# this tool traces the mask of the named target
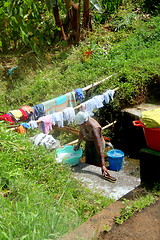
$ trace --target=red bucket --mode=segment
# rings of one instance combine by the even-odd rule
[[[153,150],[158,151],[160,151],[160,129],[154,128],[146,128],[143,123],[142,123],[139,121],[134,121],[132,122],[134,126],[138,127],[142,127],[143,129],[146,142],[147,146]]]

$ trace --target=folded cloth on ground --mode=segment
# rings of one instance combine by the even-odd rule
[[[160,108],[157,108],[157,109],[145,111],[142,112],[142,122],[145,126],[147,128],[153,128],[160,127]]]
[[[56,148],[59,148],[60,146],[60,142],[58,140],[54,139],[52,135],[48,135],[43,133],[42,133],[35,135],[36,136],[30,138],[30,140],[34,143],[32,144],[38,145],[42,145],[46,148],[50,148],[48,149],[52,150]]]

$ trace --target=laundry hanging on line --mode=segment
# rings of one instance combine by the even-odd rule
[[[74,91],[72,92],[66,93],[66,94],[50,100],[43,102],[45,115],[47,115],[52,114],[52,113],[61,111],[66,108],[69,107],[74,107],[76,106],[76,102],[75,93]]]

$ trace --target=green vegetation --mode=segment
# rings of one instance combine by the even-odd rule
[[[80,183],[73,178],[70,168],[61,164],[57,164],[55,160],[54,152],[50,152],[42,146],[38,147],[34,145],[28,140],[28,136],[11,131],[6,132],[3,122],[0,126],[1,133],[0,138],[0,157],[1,161],[0,166],[0,200],[1,204],[0,213],[0,239],[29,239],[57,239],[73,229],[103,208],[109,205],[114,200],[107,199],[99,194],[92,194],[89,190],[82,187]]]
[[[115,222],[118,224],[122,224],[124,222],[128,219],[135,213],[142,210],[144,208],[157,200],[159,195],[160,195],[160,192],[157,190],[156,194],[154,194],[154,189],[153,191],[149,193],[144,196],[140,196],[139,198],[135,199],[133,203],[129,203],[131,202],[128,200],[124,199],[123,203],[125,207],[121,209],[120,216],[115,218]]]
[[[126,11],[122,9],[118,14],[113,14],[111,21],[99,27],[95,26],[94,32],[88,33],[88,37],[77,46],[67,47],[58,46],[51,51],[43,52],[37,57],[34,52],[27,52],[23,54],[16,54],[8,56],[1,55],[2,63],[0,69],[1,81],[0,79],[1,95],[0,103],[3,104],[3,109],[7,111],[8,107],[13,108],[25,104],[33,105],[60,95],[79,87],[83,87],[89,84],[102,79],[109,75],[114,74],[112,78],[102,84],[99,89],[99,92],[103,92],[108,88],[120,87],[121,90],[116,93],[117,103],[123,108],[126,104],[131,105],[145,101],[154,85],[159,83],[160,71],[159,73],[160,65],[159,57],[160,55],[159,40],[160,36],[160,25],[159,27],[160,16],[152,17],[141,13]],[[8,76],[7,69],[18,65],[17,69],[13,70],[12,75]],[[94,52],[89,57],[85,56],[85,52],[90,51]],[[105,30],[110,28],[112,31]]]

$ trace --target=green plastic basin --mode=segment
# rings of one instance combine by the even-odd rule
[[[66,145],[62,148],[56,149],[56,153],[57,155],[56,159],[59,163],[60,162],[67,164],[71,166],[77,165],[80,161],[80,159],[82,156],[82,149],[80,148],[76,151],[74,151],[74,146],[70,146]]]

